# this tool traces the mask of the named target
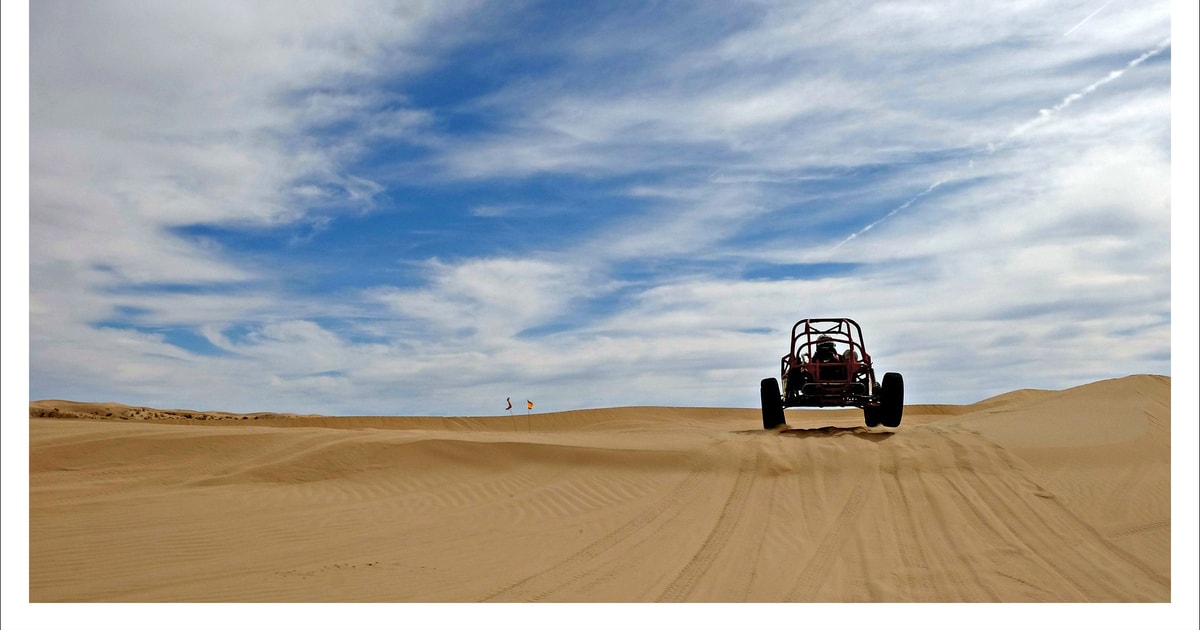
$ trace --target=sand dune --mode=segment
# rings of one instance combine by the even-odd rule
[[[1022,391],[963,406],[913,405],[896,431],[864,428],[859,410],[789,411],[785,429],[765,432],[755,409],[621,408],[477,418],[335,417],[160,410],[109,404],[39,401],[30,404],[30,601],[39,602],[1167,602],[1171,600],[1170,379],[1145,374],[1059,391]]]

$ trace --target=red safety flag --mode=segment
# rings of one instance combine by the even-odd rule
[[[530,410],[532,410],[534,406],[534,404],[530,401],[527,400],[527,408]]]
[[[506,398],[507,405],[506,410],[511,410],[512,408],[511,398]]]

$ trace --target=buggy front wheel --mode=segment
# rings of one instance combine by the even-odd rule
[[[778,380],[774,378],[762,379],[760,386],[760,395],[763,424],[764,429],[771,430],[785,423],[783,407]]]
[[[878,410],[878,418],[886,427],[893,428],[900,426],[903,412],[904,390],[904,382],[900,373],[886,373],[881,384],[880,397],[881,404]]]

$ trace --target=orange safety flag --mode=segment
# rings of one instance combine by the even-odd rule
[[[527,400],[527,408],[530,410],[532,410],[534,406],[534,404],[530,401]]]
[[[506,398],[507,405],[506,410],[511,410],[512,408],[511,398]]]

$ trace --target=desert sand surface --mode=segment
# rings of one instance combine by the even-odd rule
[[[859,410],[788,410],[785,428],[763,431],[757,409],[632,407],[481,417],[338,417],[161,410],[112,404],[38,401],[29,404],[29,600],[41,602],[1171,602],[1170,378],[1141,374],[1060,391],[1021,390],[966,406],[912,405],[898,429],[866,429]]]

